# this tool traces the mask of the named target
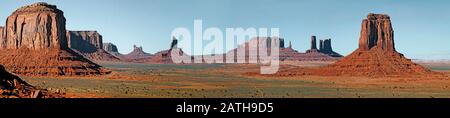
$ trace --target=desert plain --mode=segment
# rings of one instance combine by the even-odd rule
[[[258,65],[252,64],[187,64],[183,65],[177,64],[150,64],[134,63],[112,62],[97,62],[101,65],[109,69],[114,70],[112,74],[94,77],[40,78],[35,78],[24,76],[19,76],[32,85],[54,91],[62,92],[68,98],[175,98],[446,98],[450,97],[450,82],[449,78],[420,77],[386,77],[382,78],[341,76],[300,76],[282,77],[260,76],[249,75],[248,73],[260,71]],[[450,75],[450,62],[446,61],[437,61],[432,62],[419,62],[419,64],[434,71],[440,72]],[[334,62],[325,62],[321,61],[315,62],[281,62],[281,68],[293,68],[297,67],[314,68],[325,66]]]

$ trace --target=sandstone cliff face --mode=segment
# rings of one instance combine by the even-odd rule
[[[0,65],[0,98],[60,98],[65,97],[61,94],[57,93],[52,93],[48,91],[45,89],[40,89],[33,86],[22,80],[22,79],[15,75],[10,73],[6,70],[4,66]]]
[[[376,47],[379,49],[389,51],[395,51],[394,42],[394,32],[392,27],[390,18],[388,15],[382,14],[369,14],[366,19],[363,20],[362,23],[361,33],[359,41],[359,49],[362,50],[369,50]]]
[[[284,38],[279,38],[280,43],[279,41],[280,48],[285,48],[285,43]]]
[[[4,39],[0,41],[0,48],[5,49],[18,49],[23,47],[36,50],[41,49],[52,47],[53,48],[67,48],[67,43],[65,35],[65,19],[62,11],[56,8],[56,6],[43,3],[37,3],[32,5],[26,6],[18,9],[11,15],[7,19],[5,29],[6,30]]]
[[[82,76],[106,74],[112,72],[105,69],[80,55],[68,48],[67,37],[66,39],[65,19],[62,11],[56,8],[56,6],[45,3],[38,3],[23,7],[15,11],[12,15],[8,17],[4,33],[6,38],[1,41],[0,56],[0,63],[4,65],[11,72],[22,75],[37,76]]]
[[[0,27],[0,41],[4,41],[4,36],[3,38],[4,34],[4,27]],[[2,45],[1,43],[0,45]]]
[[[68,31],[67,33],[68,47],[74,49],[83,53],[91,53],[97,51],[97,49],[102,49],[103,47],[102,36],[96,31]]]
[[[427,77],[448,78],[447,76],[441,73],[434,72],[413,62],[406,58],[402,54],[395,51],[393,33],[390,20],[388,15],[380,14],[369,14],[365,20],[363,20],[361,32],[361,37],[359,43],[360,47],[349,55],[340,60],[335,63],[322,68],[311,68],[307,69],[303,68],[299,68],[279,71],[278,76],[308,75],[335,76],[361,76],[377,78],[396,77]],[[327,48],[325,41],[321,41],[323,44],[323,48]]]
[[[317,49],[316,38],[316,36],[311,36],[311,38],[310,45],[311,45],[310,49],[305,52],[307,53],[315,53],[319,52],[319,49]],[[320,40],[321,42],[320,43],[320,47],[322,47],[322,40]]]
[[[178,40],[174,38],[172,41],[170,48],[172,49],[173,48],[177,48],[177,46]]]
[[[319,52],[329,55],[333,57],[341,57],[343,56],[333,51],[331,43],[331,39],[327,39],[323,40],[320,40],[320,44],[321,42]]]
[[[324,52],[328,51],[332,51],[331,43],[331,39],[323,39],[325,40],[320,40],[320,45],[319,50]]]
[[[112,43],[103,43],[103,50],[104,50],[110,54],[115,56],[118,57],[119,61],[121,59],[119,58],[122,54],[118,52],[117,46]]]
[[[311,48],[309,49],[317,49],[316,38],[316,36],[311,36]]]
[[[433,75],[441,76],[441,74],[432,71],[417,64],[406,58],[401,54],[395,51],[394,40],[393,35],[394,37],[393,31],[391,26],[391,22],[388,15],[380,14],[369,14],[365,20],[363,20],[361,32],[361,37],[359,43],[360,47],[349,55],[335,63],[324,68],[314,69],[302,74],[324,75],[341,76],[358,76],[381,77],[399,77],[422,76],[435,76]]]
[[[68,47],[72,49],[76,52],[91,60],[110,61],[119,61],[119,58],[109,53],[103,49],[103,38],[101,34],[100,34],[96,31],[67,31]]]
[[[118,53],[118,51],[117,46],[112,43],[103,43],[103,49],[108,52],[111,52]]]
[[[19,78],[19,77],[8,72],[6,70],[4,66],[0,65],[0,90],[9,90],[20,89],[24,87],[32,87],[29,84]]]

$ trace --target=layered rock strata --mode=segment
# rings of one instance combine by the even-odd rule
[[[55,6],[40,2],[20,8],[7,18],[6,25],[3,32],[4,36],[0,41],[0,64],[3,64],[7,70],[20,75],[41,76],[85,76],[106,74],[112,72],[105,69],[80,55],[69,48],[66,35],[66,30],[65,25],[66,21],[63,12]]]
[[[403,54],[399,53],[395,50],[394,39],[394,32],[391,23],[390,16],[383,14],[369,14],[362,22],[361,35],[359,41],[359,48],[357,49],[349,55],[335,63],[326,67],[322,68],[312,71],[313,74],[320,75],[333,75],[338,76],[342,75],[353,76],[373,76],[377,77],[382,76],[402,76],[421,75],[436,74],[436,73],[411,61],[411,60],[404,57]]]
[[[67,31],[68,48],[69,47],[70,48],[81,55],[91,60],[100,61],[118,61],[121,60],[117,57],[109,53],[103,49],[103,37],[96,31]]]

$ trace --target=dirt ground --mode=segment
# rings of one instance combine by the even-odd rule
[[[97,77],[81,78],[35,78],[23,76],[21,78],[33,85],[46,88],[52,91],[60,91],[65,93],[67,98],[264,98],[373,98],[450,98],[450,78],[381,78],[349,77],[311,76],[279,77],[249,76],[244,73],[259,71],[258,65],[244,64],[207,64],[185,65],[163,64],[147,64],[104,62],[99,63],[109,69],[113,70],[112,74]],[[450,63],[422,63],[420,64],[435,71],[443,72],[450,76]],[[282,65],[287,65],[311,68],[323,66],[334,62],[283,62]]]

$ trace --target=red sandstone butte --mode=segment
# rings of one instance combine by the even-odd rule
[[[317,69],[312,69],[314,70],[310,72],[315,75],[352,76],[369,76],[373,77],[394,76],[406,76],[423,75],[436,74],[436,73],[415,63],[411,62],[411,60],[404,57],[403,54],[399,53],[395,50],[394,39],[394,32],[391,23],[390,16],[383,14],[374,14],[370,13],[362,22],[361,34],[359,41],[359,48],[357,49],[349,55],[333,64],[326,67]]]
[[[103,37],[96,31],[67,31],[68,48],[69,47],[70,48],[81,55],[91,60],[100,61],[118,61],[121,60],[117,57],[111,54],[103,49]]]
[[[41,2],[19,8],[8,17],[3,32],[4,36],[0,41],[0,64],[4,65],[7,70],[14,73],[22,75],[39,76],[84,76],[108,74],[112,71],[107,70],[78,54],[69,48],[66,35],[66,20],[63,11],[59,10],[56,6]]]
[[[142,45],[141,47],[139,47],[135,45],[133,45],[133,51],[127,54],[122,55],[118,56],[122,59],[121,60],[129,62],[143,63],[147,63],[153,55],[149,53],[143,51]]]
[[[151,63],[166,64],[174,64],[173,59],[172,61],[172,56],[176,56],[174,55],[172,55],[172,51],[176,50],[177,51],[179,52],[177,56],[179,57],[186,56],[191,57],[191,61],[189,62],[182,62],[185,63],[191,63],[193,62],[192,57],[184,53],[184,51],[180,48],[178,48],[178,40],[175,38],[173,38],[171,43],[170,45],[170,49],[160,51],[154,54],[154,55],[147,61]],[[199,58],[201,58],[200,56]]]
[[[106,42],[108,43],[103,43],[103,50],[104,50],[113,55],[117,57],[119,57],[121,55],[118,51],[118,49],[116,45],[112,43]]]
[[[336,60],[343,56],[338,53],[333,51],[331,44],[331,39],[328,39],[320,40],[319,45],[319,49],[317,49],[316,38],[316,36],[311,36],[311,47],[310,49],[306,51],[306,53],[310,53],[310,55],[317,54],[317,53],[321,53],[335,58]]]

